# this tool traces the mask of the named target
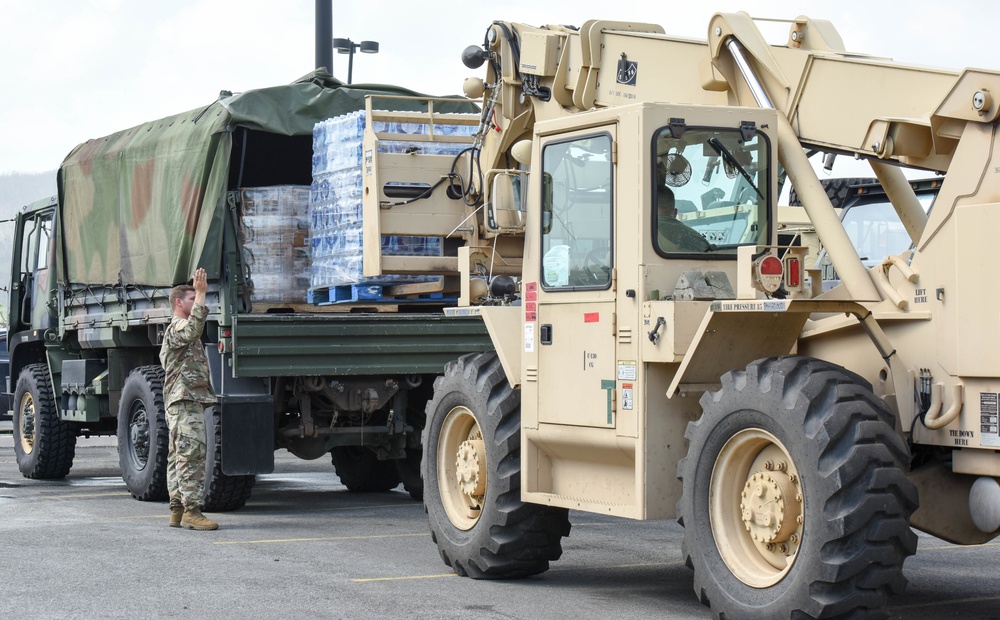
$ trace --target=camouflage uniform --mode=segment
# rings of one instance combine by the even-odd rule
[[[216,403],[216,396],[211,385],[207,357],[200,339],[208,312],[205,306],[195,303],[187,320],[174,316],[165,332],[160,354],[160,361],[165,370],[164,397],[169,434],[169,447],[167,465],[167,483],[171,506],[182,505],[186,510],[200,509],[204,502],[205,465],[206,461],[205,406]]]

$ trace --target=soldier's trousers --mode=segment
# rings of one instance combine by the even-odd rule
[[[166,407],[166,416],[169,432],[169,445],[167,461],[167,485],[171,505],[181,504],[186,509],[200,508],[204,505],[206,454],[205,413],[204,405],[191,401],[178,401]]]

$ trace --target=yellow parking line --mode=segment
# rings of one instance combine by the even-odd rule
[[[124,493],[116,492],[114,493],[101,493],[81,494],[59,495],[44,495],[39,497],[39,499],[77,499],[82,498],[105,497],[117,497],[122,496],[127,497],[131,497],[131,494],[126,492]]]
[[[678,561],[673,562],[659,563],[645,563],[627,564],[604,566],[593,566],[565,568],[552,568],[549,573],[582,571],[589,570],[602,570],[621,569],[643,567],[662,567],[674,565],[680,565],[684,562]],[[427,579],[454,577],[458,575],[452,573],[446,574],[420,575],[391,577],[371,578],[358,578],[349,580],[354,583],[361,583],[404,580]]]
[[[358,510],[377,508],[391,508],[402,507],[406,508],[417,507],[421,507],[421,504],[413,502],[400,502],[402,503],[378,505],[364,505],[344,507],[339,507],[319,509],[315,510],[318,512],[341,511]]]
[[[381,582],[388,581],[408,580],[427,579],[445,578],[458,576],[454,573],[448,573],[446,574],[419,575],[392,577],[374,578],[367,578],[351,579],[350,581],[354,583]]]
[[[166,513],[161,514],[153,515],[139,515],[118,517],[118,519],[127,520],[152,519],[162,519],[166,520],[169,519],[170,515]]]
[[[1000,601],[1000,597],[995,596],[989,597],[975,597],[963,599],[939,600],[922,603],[907,605],[895,606],[891,606],[889,610],[904,610],[947,605]]]
[[[1000,546],[1000,542],[992,542],[975,545],[960,545],[954,544],[931,547],[918,547],[918,553],[923,551],[938,550],[974,549],[983,547]]]
[[[684,561],[679,561],[667,562],[639,563],[612,565],[581,566],[569,567],[556,567],[549,570],[550,573],[607,570],[638,568],[658,568],[678,565],[682,565]]]
[[[214,542],[215,545],[233,545],[287,543],[329,541],[358,540],[367,540],[410,537],[423,537],[429,535],[425,532],[419,533],[382,535],[354,536],[332,537],[299,538],[283,539],[264,539],[244,541],[224,541]]]

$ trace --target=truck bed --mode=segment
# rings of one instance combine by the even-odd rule
[[[333,375],[436,374],[442,372],[445,363],[466,353],[492,350],[493,346],[483,322],[478,317],[450,317],[438,314],[345,313],[318,315],[277,314],[251,314],[234,316],[232,348],[233,374],[238,377]]]

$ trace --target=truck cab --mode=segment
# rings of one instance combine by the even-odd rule
[[[55,241],[54,236],[57,198],[53,196],[25,206],[17,216],[13,249],[9,304],[9,324],[7,336],[7,345],[10,366],[7,393],[12,393],[20,369],[26,364],[44,362],[44,331],[56,326],[55,283]]]

